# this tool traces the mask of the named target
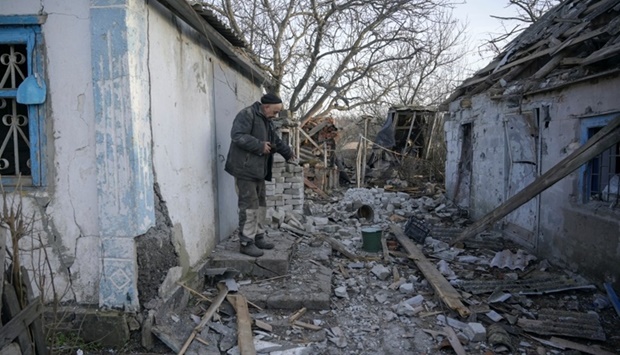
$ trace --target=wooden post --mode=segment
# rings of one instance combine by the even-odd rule
[[[357,188],[361,188],[361,151],[363,143],[363,139],[360,135],[359,143],[358,141],[358,146],[356,160],[356,182]]]
[[[435,134],[435,129],[437,122],[438,113],[436,111],[433,117],[433,121],[431,125],[430,133],[425,149],[424,156],[425,160],[428,160],[432,144],[433,139]]]
[[[361,184],[364,185],[365,183],[366,164],[367,160],[368,134],[368,116],[364,116],[364,131],[363,150],[362,159],[361,180]]]
[[[414,111],[412,119],[408,132],[406,139],[406,142],[405,146],[401,152],[403,154],[403,158],[404,160],[404,155],[407,144],[408,143],[411,136],[412,130],[416,120],[417,115],[417,111]],[[412,144],[413,146],[413,141]]]

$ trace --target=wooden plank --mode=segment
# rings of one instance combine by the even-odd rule
[[[302,316],[306,313],[307,310],[306,307],[304,307],[300,309],[288,318],[290,323],[294,323],[296,321]]]
[[[409,258],[413,260],[424,276],[445,304],[450,308],[457,311],[461,317],[468,317],[471,313],[467,307],[461,302],[459,293],[454,288],[432,263],[427,259],[419,248],[407,237],[404,234],[401,227],[396,225],[391,225],[391,230],[395,235],[397,239],[409,254]]]
[[[11,319],[3,328],[10,328],[9,325],[13,319],[18,317],[22,312],[21,308],[14,286],[9,283],[4,284],[3,301],[3,305],[6,310],[6,316]],[[13,325],[16,327],[20,327],[20,332],[16,335],[23,355],[30,355],[34,354],[34,342],[32,341],[30,332],[28,326],[34,320],[33,318],[27,323],[23,322]],[[15,337],[7,342],[7,343],[12,341]],[[28,309],[27,305],[24,309]],[[2,339],[3,341],[7,339]]]
[[[320,234],[316,234],[316,236],[328,242],[331,246],[333,248],[348,258],[356,262],[359,258],[358,256],[348,251],[344,245],[337,240],[331,237],[324,235]]]
[[[447,338],[450,344],[457,355],[467,355],[467,354],[456,334],[454,330],[449,326],[446,326],[443,328],[445,333],[447,334]]]
[[[323,198],[328,199],[329,199],[329,195],[328,195],[322,190],[309,180],[307,179],[309,178],[304,177],[304,184],[307,188],[308,187],[314,191],[320,196]]]
[[[1,348],[10,343],[16,338],[21,335],[27,335],[27,326],[41,315],[43,307],[42,306],[39,298],[36,299],[23,309],[8,322],[0,328],[0,348]],[[11,287],[13,287],[9,284],[6,284]]]
[[[320,154],[324,154],[323,149],[308,135],[305,131],[301,130],[300,129],[300,133],[314,146],[322,153]]]
[[[259,328],[266,331],[271,332],[273,331],[273,328],[271,324],[264,322],[260,320],[256,319],[255,321],[254,319],[254,324]]]
[[[596,62],[614,57],[620,53],[620,44],[617,44],[602,48],[592,53],[581,61],[581,65],[588,65]]]
[[[317,331],[322,329],[322,327],[312,324],[304,322],[298,321],[293,322],[294,325],[308,329]]]
[[[308,132],[308,136],[312,137],[315,134],[327,126],[330,122],[326,121],[324,121],[313,128]]]
[[[241,355],[255,355],[256,351],[253,340],[251,325],[251,320],[246,299],[242,294],[231,294],[227,296],[228,301],[232,304],[236,311],[237,317],[238,339],[238,346]]]
[[[620,115],[617,115],[611,122],[591,138],[583,145],[520,191],[508,199],[502,204],[481,218],[469,227],[457,238],[452,243],[452,245],[477,234],[483,231],[489,226],[524,204],[539,194],[613,145],[620,142]]]
[[[383,253],[383,258],[386,263],[390,263],[392,262],[389,249],[387,245],[387,240],[384,236],[383,238],[382,236],[381,241]]]
[[[44,331],[42,320],[40,317],[31,322],[30,328],[34,342],[35,350],[36,354],[41,355],[47,355],[48,351],[45,339]],[[21,271],[23,279],[23,283],[26,290],[29,302],[33,302],[34,295],[32,289],[32,285],[30,281],[29,275],[25,267],[22,266]]]
[[[190,335],[182,347],[178,354],[179,355],[183,355],[197,334],[201,332],[219,307],[228,293],[228,289],[223,284],[218,284],[218,288],[220,288],[220,291],[218,295],[211,304],[203,316],[199,324],[195,327]]]

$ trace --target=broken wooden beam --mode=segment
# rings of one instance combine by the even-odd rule
[[[203,330],[205,326],[219,307],[228,293],[228,289],[223,285],[218,288],[220,288],[220,292],[216,298],[211,304],[203,316],[199,324],[194,328],[179,352],[178,355],[183,355],[194,339],[197,335],[199,333]]]
[[[399,242],[409,254],[409,258],[413,260],[424,276],[445,304],[450,308],[457,311],[461,317],[466,317],[471,314],[470,310],[461,302],[459,294],[443,275],[439,271],[424,255],[414,242],[409,239],[404,233],[401,227],[396,225],[391,225],[391,230],[394,234]]]
[[[452,245],[462,240],[476,235],[530,200],[607,149],[620,141],[620,115],[618,115],[583,145],[554,166],[523,189],[508,199],[502,204],[481,218],[469,227],[457,238],[452,243]]]
[[[322,327],[312,324],[300,321],[297,321],[293,322],[294,325],[305,328],[311,330],[317,331],[322,329]]]
[[[326,193],[313,183],[311,181],[304,177],[304,184],[307,188],[308,187],[318,194],[318,195],[322,197],[322,198],[329,199],[329,195],[326,194]]]
[[[227,299],[233,306],[236,312],[237,317],[238,339],[238,344],[240,355],[256,355],[256,350],[254,345],[251,324],[252,324],[247,302],[246,298],[240,294],[228,294]]]
[[[300,309],[288,318],[290,323],[294,323],[296,321],[302,316],[306,313],[307,309],[308,308],[304,307]]]
[[[316,235],[316,236],[326,241],[330,244],[333,249],[335,249],[342,254],[348,258],[354,261],[358,261],[359,257],[353,253],[347,250],[345,246],[337,240],[331,237],[325,235],[319,234]]]
[[[467,353],[460,342],[459,338],[457,336],[456,332],[449,326],[445,326],[443,329],[446,334],[447,334],[447,338],[450,344],[457,355],[466,355]]]
[[[264,322],[260,320],[256,319],[255,321],[254,319],[254,324],[259,328],[266,331],[271,332],[273,331],[273,328],[271,324]]]
[[[381,242],[383,253],[383,258],[386,263],[391,263],[392,261],[390,255],[390,251],[387,245],[387,239],[384,237],[381,238]]]

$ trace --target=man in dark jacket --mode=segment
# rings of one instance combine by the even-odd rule
[[[271,181],[273,160],[273,156],[276,152],[280,154],[288,161],[295,159],[293,151],[276,134],[272,119],[277,117],[283,106],[280,98],[272,93],[267,93],[257,102],[252,105],[241,110],[235,118],[231,131],[231,142],[225,167],[227,172],[234,176],[238,195],[240,252],[249,256],[258,257],[265,253],[260,249],[272,249],[274,245],[266,241],[265,236],[264,224],[266,215],[266,200],[265,181]]]

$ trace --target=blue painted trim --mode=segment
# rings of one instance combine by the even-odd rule
[[[588,132],[590,128],[605,127],[613,118],[617,116],[617,113],[614,114],[608,114],[599,116],[584,118],[581,119],[580,134],[580,142],[582,146],[587,142],[590,137]],[[589,202],[590,192],[590,185],[586,182],[589,171],[589,166],[587,162],[579,168],[579,200],[583,203]]]
[[[611,284],[611,283],[607,282],[603,284],[605,288],[609,298],[619,317],[620,315],[620,301]]]
[[[22,178],[20,182],[24,187],[31,186],[45,186],[46,182],[44,151],[46,145],[44,119],[46,110],[45,105],[28,105],[30,150],[31,176],[27,178]],[[42,52],[43,54],[42,36],[40,26],[15,27],[0,27],[0,43],[7,44],[26,44],[27,50],[28,75],[34,72],[44,79],[43,61]],[[6,186],[15,186],[18,182],[17,177],[2,177],[2,183]],[[11,89],[9,90],[0,90],[0,97],[16,97],[17,89]],[[0,24],[6,18],[12,16],[0,16]],[[22,16],[23,19],[29,16]]]
[[[0,89],[0,98],[9,97],[16,97],[17,93],[17,89]],[[0,42],[1,44],[1,40]]]
[[[40,25],[46,22],[47,15],[12,15],[10,16],[0,16],[0,26],[3,25]]]

